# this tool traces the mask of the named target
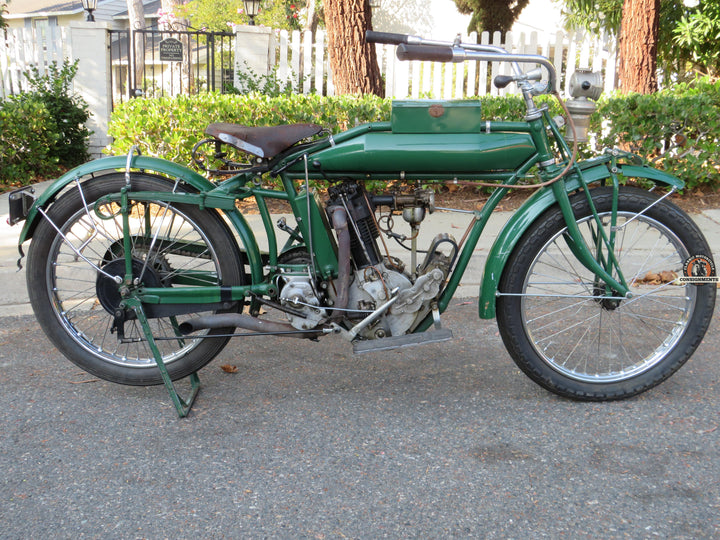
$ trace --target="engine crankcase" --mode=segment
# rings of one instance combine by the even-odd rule
[[[418,278],[414,284],[405,274],[389,269],[383,264],[379,264],[371,270],[367,268],[357,271],[350,289],[350,305],[362,310],[375,310],[391,298],[391,291],[398,288],[398,298],[388,312],[373,325],[362,331],[361,335],[367,339],[372,339],[405,334],[412,326],[421,310],[426,311],[427,303],[436,297],[444,278],[444,273],[438,269],[434,269]]]
[[[327,310],[321,306],[321,302],[316,293],[309,276],[293,276],[288,278],[280,293],[280,300],[281,304],[299,313],[298,316],[288,311],[287,316],[291,325],[300,330],[306,330],[314,328],[324,320],[328,315]]]

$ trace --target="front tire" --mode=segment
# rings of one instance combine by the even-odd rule
[[[497,302],[497,320],[504,343],[519,368],[541,386],[559,395],[582,400],[609,400],[627,398],[653,387],[668,378],[685,363],[701,342],[713,314],[716,291],[715,284],[681,284],[674,278],[683,275],[683,264],[692,255],[712,255],[705,238],[692,220],[674,205],[636,188],[620,188],[615,252],[622,273],[631,290],[632,298],[622,300],[602,283],[574,257],[565,239],[566,225],[558,207],[551,208],[532,225],[515,247],[499,285],[500,295]],[[595,253],[599,233],[584,192],[570,198],[579,227],[591,252]],[[612,188],[598,188],[590,191],[605,231],[609,236],[612,204]]]
[[[82,191],[75,186],[58,199],[47,212],[48,219],[59,228],[59,232],[45,218],[39,222],[28,253],[27,280],[30,301],[39,323],[54,345],[70,360],[93,375],[112,382],[131,385],[150,385],[163,383],[162,377],[138,320],[132,314],[124,324],[125,337],[132,341],[121,343],[113,329],[114,311],[122,300],[117,283],[91,266],[88,261],[109,275],[125,275],[122,217],[116,203],[94,204],[103,196],[119,193],[125,185],[125,174],[110,174],[88,180],[82,184]],[[146,202],[131,201],[130,222],[134,277],[142,277],[143,284],[150,287],[181,287],[189,285],[243,285],[244,273],[236,242],[219,214],[213,210],[201,210],[193,205],[163,203],[160,196],[158,201]],[[179,379],[197,371],[218,354],[229,338],[196,339],[181,336],[177,329],[184,319],[202,314],[194,312],[181,315],[152,317],[148,320],[171,379]],[[173,190],[174,184],[166,179],[145,174],[132,174],[131,190],[160,192]],[[207,331],[203,336],[232,333],[233,328]]]

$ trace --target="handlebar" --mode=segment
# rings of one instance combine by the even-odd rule
[[[368,31],[366,33],[366,41],[369,43],[379,43],[396,45],[421,42],[423,40],[419,37],[402,34],[385,32]]]
[[[453,61],[454,55],[453,47],[433,45],[413,45],[402,43],[398,45],[396,53],[399,60],[404,61],[411,61],[415,60],[424,61],[449,62]]]
[[[366,41],[370,43],[381,43],[393,45],[397,45],[397,56],[400,61],[408,61],[416,60],[425,61],[450,62],[462,62],[467,60],[495,62],[510,62],[515,73],[514,81],[522,80],[523,73],[518,64],[528,63],[544,66],[548,73],[548,81],[547,88],[548,92],[557,92],[556,84],[557,78],[555,68],[548,58],[540,55],[512,54],[501,47],[489,45],[462,43],[458,37],[454,42],[447,42],[427,40],[420,37],[394,33],[366,31]],[[499,81],[507,85],[511,80]]]

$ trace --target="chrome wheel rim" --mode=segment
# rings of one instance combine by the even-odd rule
[[[541,249],[533,261],[523,284],[521,303],[523,326],[536,353],[551,368],[572,379],[592,383],[611,383],[630,379],[652,368],[672,350],[685,333],[696,301],[696,286],[680,283],[672,277],[682,275],[682,267],[689,254],[678,237],[663,224],[651,218],[625,212],[618,212],[616,251],[621,270],[631,290],[632,298],[619,300],[617,296],[606,297],[604,286],[595,282],[594,275],[573,257],[563,237],[565,229],[553,236]],[[591,246],[595,223],[591,217],[578,222],[587,244]],[[600,214],[605,230],[609,233],[609,214]]]

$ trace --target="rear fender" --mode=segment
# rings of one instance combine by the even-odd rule
[[[556,199],[550,186],[539,189],[513,215],[504,226],[490,250],[486,262],[479,297],[479,317],[485,319],[494,318],[496,313],[496,298],[499,282],[507,262],[515,246],[525,232],[535,220],[556,203]],[[684,182],[676,177],[648,166],[612,164],[607,162],[595,164],[593,160],[578,164],[582,171],[583,181],[576,173],[570,175],[564,180],[566,192],[573,193],[586,184],[592,184],[619,174],[626,178],[640,178],[650,180],[657,184],[679,189],[684,188]]]
[[[84,180],[93,175],[125,171],[128,161],[126,156],[114,156],[91,161],[70,170],[47,187],[30,208],[18,241],[19,246],[31,238],[42,216],[39,210],[48,208],[64,189],[77,180]],[[183,166],[157,158],[145,156],[132,156],[130,164],[130,168],[167,175],[200,192],[212,191],[217,186],[197,173]],[[262,281],[262,263],[259,249],[254,235],[244,216],[236,209],[223,211],[239,236],[247,254],[253,283]]]

